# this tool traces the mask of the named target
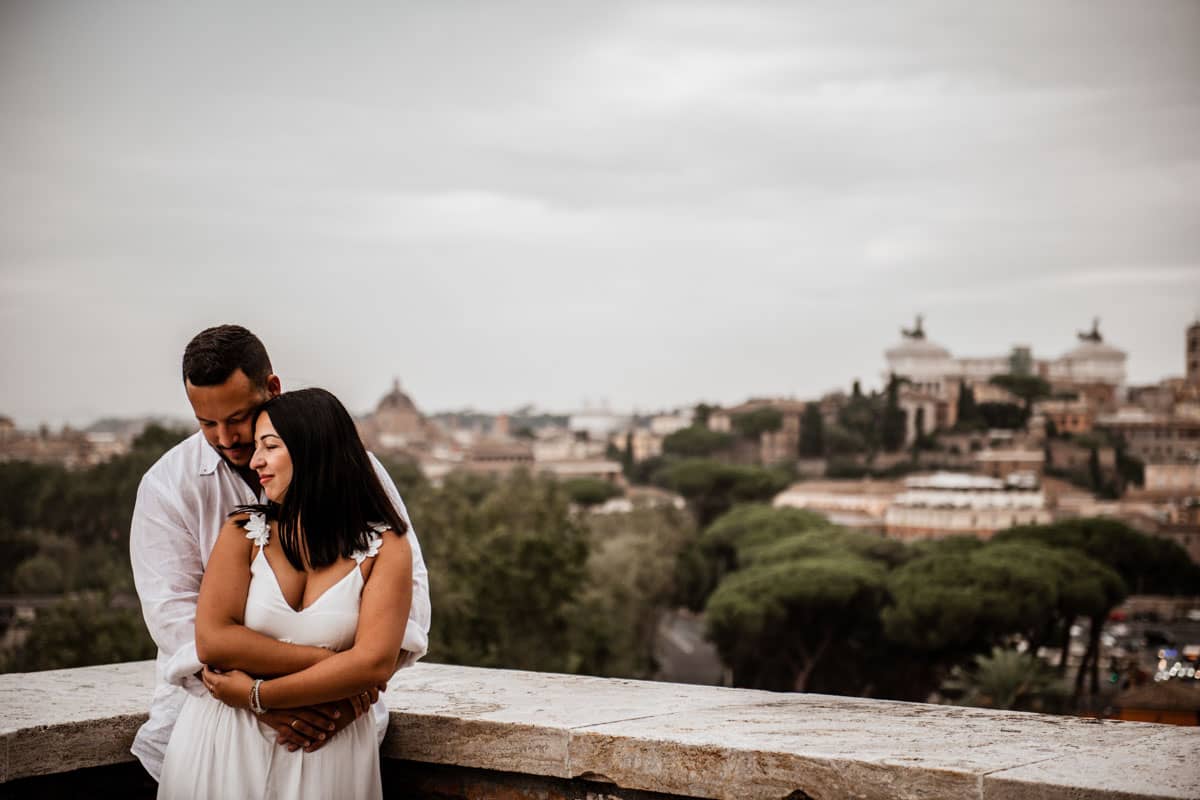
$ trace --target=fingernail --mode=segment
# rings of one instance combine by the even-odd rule
[[[341,715],[340,711],[335,711],[334,713],[334,717],[338,719]]]
[[[294,745],[288,744],[287,748],[289,752],[293,752],[298,748]]]
[[[322,733],[318,735],[320,740],[324,740],[326,738],[326,734]]]
[[[333,731],[335,728],[336,727],[332,724],[328,724],[327,726],[328,730]]]

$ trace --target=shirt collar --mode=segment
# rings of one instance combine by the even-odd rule
[[[200,463],[198,471],[200,475],[213,475],[224,463],[224,468],[233,472],[239,483],[245,484],[233,469],[207,441],[203,436],[203,432],[199,432],[195,435],[199,438],[201,450]],[[250,489],[256,500],[261,503],[266,503],[266,496],[262,491],[256,492]]]
[[[204,475],[214,474],[218,467],[223,460],[219,453],[210,445],[204,437],[202,431],[196,434],[200,438],[201,454],[199,462],[199,474]]]

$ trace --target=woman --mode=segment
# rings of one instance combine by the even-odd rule
[[[318,388],[282,394],[264,404],[255,421],[252,467],[257,471],[268,504],[238,508],[224,526],[206,569],[200,591],[196,619],[196,644],[210,695],[188,696],[168,745],[159,792],[159,798],[381,797],[377,738],[371,714],[362,715],[318,751],[291,751],[276,744],[274,731],[259,723],[255,714],[274,708],[296,708],[350,697],[384,684],[396,669],[412,596],[412,556],[404,525],[380,484],[348,412],[332,394]],[[284,655],[262,645],[271,639],[291,643]]]

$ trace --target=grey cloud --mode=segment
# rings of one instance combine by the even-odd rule
[[[907,3],[902,7],[849,3],[416,3],[200,5],[66,2],[4,5],[0,15],[0,203],[0,337],[32,346],[0,348],[0,410],[25,422],[180,409],[173,363],[186,338],[203,324],[238,319],[260,331],[290,383],[326,384],[365,409],[398,373],[424,406],[506,406],[531,401],[566,408],[588,395],[642,408],[763,393],[815,393],[858,377],[873,381],[898,325],[924,309],[938,338],[957,352],[1001,352],[1016,340],[1055,353],[1096,313],[1104,316],[1110,338],[1130,350],[1135,381],[1179,371],[1181,329],[1200,309],[1200,82],[1200,7],[1191,2]],[[146,367],[121,382],[104,375],[113,356]]]

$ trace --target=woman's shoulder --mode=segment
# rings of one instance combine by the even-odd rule
[[[250,508],[239,508],[227,517],[222,529],[222,536],[228,536],[232,538],[244,538],[259,546],[265,545],[270,538],[271,524],[264,512]]]
[[[375,558],[379,564],[389,564],[403,562],[411,563],[411,547],[406,536],[402,533],[398,533],[388,525],[373,526],[369,546],[365,556]]]

